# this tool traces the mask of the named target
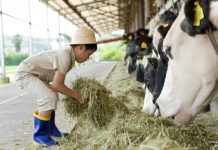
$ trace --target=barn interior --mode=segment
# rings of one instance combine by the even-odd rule
[[[175,123],[174,116],[163,118],[156,111],[151,115],[145,114],[142,109],[147,92],[144,76],[142,81],[139,76],[140,72],[137,66],[146,67],[142,65],[144,53],[138,53],[133,57],[128,53],[134,40],[128,38],[136,33],[140,29],[149,29],[149,24],[156,20],[165,12],[169,10],[178,14],[183,5],[186,0],[37,0],[45,6],[48,13],[48,8],[53,10],[78,28],[83,27],[89,28],[94,31],[97,38],[98,49],[105,51],[113,49],[109,55],[113,55],[122,52],[118,59],[97,58],[98,50],[88,61],[83,64],[76,63],[76,66],[67,75],[65,79],[66,85],[72,89],[76,79],[84,76],[93,79],[91,81],[86,78],[82,78],[78,85],[82,84],[87,88],[82,90],[90,92],[87,97],[91,99],[96,96],[103,95],[99,98],[106,104],[89,103],[89,109],[79,111],[71,104],[71,97],[65,97],[60,93],[60,101],[58,104],[56,120],[57,126],[61,131],[70,133],[70,139],[57,139],[60,145],[52,147],[52,149],[105,150],[175,150],[191,150],[195,149],[218,150],[218,117],[210,112],[202,113],[198,114],[190,123],[184,124]],[[32,127],[33,123],[31,112],[36,109],[32,102],[32,97],[15,86],[14,77],[15,70],[8,73],[7,62],[5,61],[6,53],[9,49],[6,44],[13,45],[8,42],[3,29],[2,34],[0,53],[1,61],[0,68],[0,107],[0,120],[2,120],[0,126],[3,132],[0,131],[0,149],[50,149],[46,147],[32,145],[32,141],[33,131]],[[30,29],[30,33],[29,42],[25,43],[24,51],[29,48],[28,57],[36,53],[34,45],[42,46],[35,42]],[[142,37],[142,43],[135,45],[133,49],[140,49],[142,51],[148,48],[146,42]],[[62,46],[61,39],[43,38],[38,41],[44,41],[60,42],[58,46]],[[44,33],[49,35],[53,31],[47,27],[54,24],[49,24],[47,19],[47,25]],[[59,32],[56,35],[62,38],[70,39],[67,34],[63,34]],[[27,24],[34,28],[34,22],[28,21],[23,21]],[[1,15],[12,17],[2,10]],[[135,63],[133,68],[129,67],[132,62]],[[81,115],[73,114],[73,109],[78,113]],[[52,47],[49,45],[41,51]],[[100,94],[95,91],[100,89]],[[17,70],[18,64],[15,65]],[[58,27],[60,31],[60,23]]]

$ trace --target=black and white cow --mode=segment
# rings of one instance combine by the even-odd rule
[[[125,57],[124,60],[126,60],[127,64],[127,72],[130,74],[134,71],[136,70],[136,80],[140,82],[144,82],[144,73],[143,68],[141,63],[140,63],[144,55],[148,55],[151,53],[150,46],[151,42],[151,38],[149,37],[148,36],[148,30],[144,28],[139,28],[138,30],[133,33],[129,33],[127,36],[128,40],[128,49]]]
[[[176,17],[174,13],[170,11],[167,11],[159,17],[162,22],[163,23],[159,25],[152,31],[154,31],[153,36],[153,40],[152,45],[153,43],[153,49],[157,57],[144,59],[144,64],[145,68],[144,70],[145,74],[144,79],[145,79],[146,91],[144,100],[143,111],[150,114],[153,113],[155,107],[154,104],[160,93],[163,87],[164,82],[168,64],[168,59],[165,53],[162,52],[162,50],[163,40]],[[149,99],[153,99],[153,102],[148,100]]]
[[[184,123],[188,122],[209,104],[214,108],[211,110],[217,113],[218,103],[218,64],[218,57],[217,53],[218,49],[216,43],[218,39],[218,31],[215,30],[218,26],[218,0],[187,0],[181,10],[177,18],[168,32],[163,42],[163,51],[166,53],[171,54],[172,58],[169,59],[168,64],[168,68],[163,89],[156,102],[159,108],[161,116],[166,117],[174,117],[175,121],[179,123]],[[145,113],[153,113],[156,108],[154,104],[151,103],[154,98],[150,98],[146,104],[150,104],[149,108],[152,109]],[[210,39],[215,39],[213,43]],[[211,32],[207,33],[209,29]],[[208,38],[213,37],[215,38]]]
[[[148,56],[151,55],[152,51],[152,49],[151,45],[152,39],[148,36],[148,32],[150,32],[146,29],[142,28],[138,30],[137,31],[136,33],[139,35],[141,32],[142,34],[142,35],[138,37],[135,41],[135,42],[139,49],[139,53],[137,54],[136,71],[136,80],[140,82],[144,83],[144,69],[143,65],[142,61],[143,63],[143,58],[144,56]]]
[[[138,52],[136,49],[136,45],[134,39],[135,41],[135,36],[133,32],[129,33],[127,35],[127,50],[126,54],[124,58],[125,63],[126,61],[127,67],[127,71],[129,74],[135,71],[136,67],[137,56]]]

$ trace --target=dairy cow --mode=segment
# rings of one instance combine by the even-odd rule
[[[147,58],[147,60],[144,60],[144,64],[145,70],[144,68],[145,75],[144,77],[147,90],[145,94],[143,109],[143,112],[151,114],[155,110],[150,108],[155,108],[154,104],[160,93],[163,87],[164,82],[167,69],[168,59],[165,54],[162,51],[163,40],[171,26],[173,22],[176,18],[176,16],[173,12],[169,11],[166,11],[165,13],[160,16],[160,21],[161,19],[162,24],[159,24],[153,31],[153,49],[154,54],[152,58]]]
[[[148,57],[149,56],[150,56],[152,52],[151,48],[151,44],[152,40],[148,35],[148,30],[143,28],[139,28],[141,29],[138,29],[136,33],[139,35],[138,38],[136,38],[135,42],[139,49],[139,53],[137,54],[136,71],[136,80],[140,82],[144,83],[144,69],[142,61],[144,56]],[[142,33],[141,35],[139,34]]]
[[[136,48],[136,45],[134,41],[135,40],[135,36],[134,33],[130,32],[132,33],[128,33],[127,36],[127,52],[124,58],[125,63],[126,61],[127,67],[127,72],[130,74],[135,71],[136,67],[137,56],[138,52]]]
[[[218,78],[218,51],[217,43],[218,37],[218,32],[216,29],[218,26],[218,0],[199,0],[201,1],[193,0],[187,0],[181,10],[177,18],[168,32],[163,42],[163,49],[165,53],[170,53],[172,57],[169,59],[167,72],[164,85],[161,93],[156,103],[162,117],[173,117],[177,123],[186,123],[190,121],[210,103],[213,107],[212,111],[217,111],[218,97],[218,90],[217,86]],[[156,108],[152,104],[150,112],[153,113]]]

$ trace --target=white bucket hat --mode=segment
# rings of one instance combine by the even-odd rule
[[[88,28],[79,28],[75,30],[74,31],[72,37],[71,43],[70,43],[71,45],[84,44],[96,44],[96,40],[95,35],[93,31],[94,30],[92,30]]]

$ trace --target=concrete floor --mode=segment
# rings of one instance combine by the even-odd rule
[[[36,105],[31,95],[29,95],[23,90],[21,90],[13,83],[0,87],[0,144],[0,149],[24,149],[29,146],[32,142],[33,125],[32,124],[33,115],[32,114],[36,108],[35,107]],[[94,64],[92,64],[75,68],[67,74],[66,81],[66,86],[70,86],[72,81],[78,77],[83,76],[91,78],[104,82],[107,77],[116,65],[118,63],[113,61],[107,62],[101,62]],[[61,126],[61,122],[57,123]]]

